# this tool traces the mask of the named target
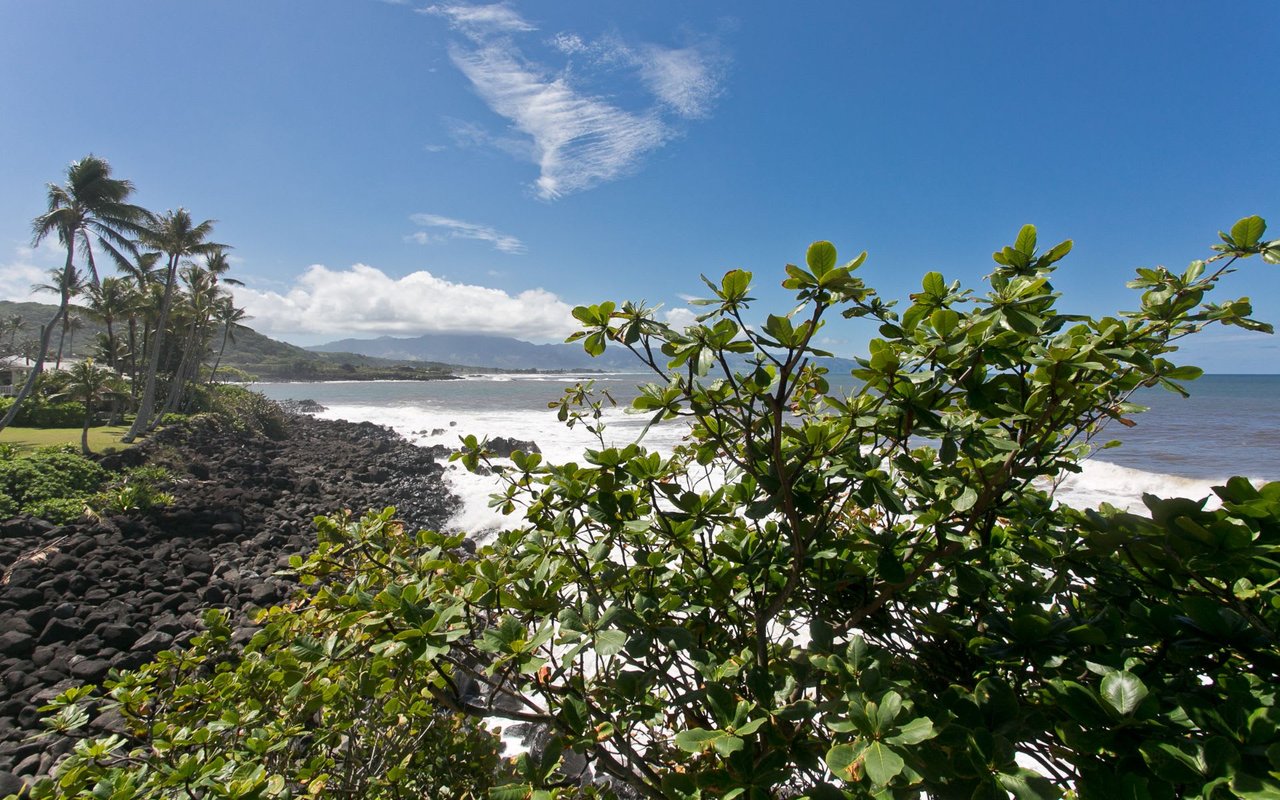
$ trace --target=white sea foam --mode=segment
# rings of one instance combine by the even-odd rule
[[[423,405],[345,404],[331,406],[316,416],[387,425],[416,444],[428,446],[437,444],[456,449],[462,436],[502,437],[535,442],[549,463],[581,462],[583,450],[600,447],[599,442],[582,426],[569,429],[551,411],[518,409],[464,410]],[[1211,487],[1223,484],[1226,479],[1195,479],[1121,466],[1094,458],[1083,463],[1081,473],[1067,475],[1055,490],[1058,501],[1079,508],[1095,508],[1104,503],[1137,513],[1145,513],[1142,495],[1148,493],[1163,497],[1208,498],[1209,509],[1220,504]],[[489,506],[490,496],[501,487],[495,476],[474,475],[453,463],[444,474],[451,491],[461,499],[461,508],[448,527],[481,536],[517,522]],[[608,426],[608,444],[623,445],[635,439],[648,420],[620,409],[607,409],[604,418]],[[651,427],[643,444],[663,452],[669,452],[685,428],[678,423]],[[486,376],[484,380],[493,381],[507,376]]]
[[[1145,514],[1147,510],[1141,498],[1145,493],[1164,498],[1183,497],[1197,500],[1208,497],[1206,508],[1216,508],[1222,504],[1212,488],[1226,483],[1226,477],[1219,479],[1198,479],[1138,470],[1095,459],[1084,461],[1081,473],[1067,475],[1061,482],[1055,494],[1058,501],[1076,508],[1096,508],[1104,503],[1135,513]]]

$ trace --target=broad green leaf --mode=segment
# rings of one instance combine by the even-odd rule
[[[806,254],[806,262],[815,276],[820,278],[827,272],[836,266],[837,260],[837,251],[833,244],[827,241],[817,241],[810,245]]]
[[[885,740],[893,744],[913,745],[934,738],[937,734],[929,717],[919,717],[899,727],[897,733]]]
[[[1110,673],[1103,678],[1101,685],[1101,697],[1109,706],[1122,716],[1129,716],[1135,711],[1148,694],[1148,690],[1141,680],[1135,675],[1126,671],[1117,671]]]
[[[625,632],[618,630],[605,630],[597,633],[595,637],[596,644],[595,649],[597,653],[603,656],[611,656],[620,652],[626,645],[628,637]]]
[[[825,763],[834,775],[847,782],[855,782],[859,780],[862,769],[861,755],[866,748],[864,744],[841,744],[831,747],[825,757]]]
[[[1259,216],[1253,216],[1243,218],[1236,222],[1232,227],[1230,236],[1236,246],[1242,249],[1251,248],[1259,242],[1266,229],[1266,222]]]
[[[698,728],[678,732],[674,738],[675,745],[681,749],[691,753],[699,753],[708,747],[717,739],[725,735],[723,731]]]
[[[1018,800],[1056,800],[1064,795],[1063,790],[1050,780],[1029,769],[1021,768],[1013,773],[1001,773],[996,777],[1001,786]]]
[[[924,276],[922,280],[922,287],[925,293],[937,298],[945,297],[946,291],[946,283],[941,273],[935,271],[931,271]]]
[[[748,289],[751,279],[751,273],[738,269],[727,272],[722,280],[721,291],[725,298],[731,300],[737,300],[742,298]]]
[[[863,762],[866,773],[876,785],[885,785],[900,773],[906,765],[903,759],[891,748],[879,741],[875,741],[869,745],[863,755]]]
[[[1027,224],[1021,228],[1014,245],[1014,249],[1027,256],[1033,255],[1035,251],[1037,240],[1037,232],[1034,225]]]
[[[956,312],[950,309],[939,308],[934,311],[930,318],[930,323],[940,336],[945,338],[951,334],[956,328],[960,320],[960,315]]]
[[[1073,240],[1067,240],[1060,243],[1048,251],[1038,262],[1042,265],[1047,266],[1057,262],[1067,255],[1073,248]]]

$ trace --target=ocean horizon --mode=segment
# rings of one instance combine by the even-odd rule
[[[1280,480],[1280,375],[1206,375],[1186,384],[1190,398],[1157,388],[1139,390],[1132,399],[1149,410],[1132,416],[1134,427],[1111,423],[1094,440],[1097,445],[1116,439],[1120,446],[1099,450],[1083,462],[1081,473],[1065,476],[1055,493],[1059,501],[1078,507],[1096,507],[1103,502],[1141,512],[1143,494],[1214,499],[1211,488],[1238,474],[1259,482]],[[619,404],[606,413],[611,443],[624,444],[638,437],[649,417],[625,412],[646,374],[632,373],[496,374],[473,375],[445,381],[345,381],[302,383],[258,383],[253,387],[273,400],[313,400],[326,408],[316,416],[385,425],[417,445],[456,447],[461,436],[502,437],[535,442],[547,460],[560,463],[579,460],[583,450],[597,444],[583,429],[567,429],[547,406],[578,381],[594,381],[597,389],[608,392]],[[478,535],[513,523],[490,508],[487,500],[498,484],[491,478],[469,474],[453,463],[447,470],[448,483],[463,504],[450,527]],[[669,451],[686,429],[678,422],[651,427],[644,439],[645,446]]]

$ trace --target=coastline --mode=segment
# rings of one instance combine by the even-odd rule
[[[284,574],[290,555],[308,553],[314,546],[313,517],[395,506],[407,528],[438,528],[452,515],[458,502],[445,485],[435,451],[414,446],[384,426],[312,418],[305,414],[290,414],[287,439],[277,440],[232,430],[207,417],[165,429],[135,448],[104,458],[104,465],[119,467],[144,463],[164,465],[175,475],[173,504],[144,515],[117,515],[56,526],[42,520],[16,518],[0,523],[0,613],[7,621],[0,639],[0,795],[13,782],[47,774],[74,742],[69,739],[26,740],[41,729],[38,708],[61,691],[84,682],[100,682],[110,670],[138,667],[162,650],[180,646],[196,634],[205,608],[230,608],[241,642],[253,636],[252,611],[287,600],[297,586]],[[119,720],[110,712],[96,713],[90,727],[100,732],[113,731]]]

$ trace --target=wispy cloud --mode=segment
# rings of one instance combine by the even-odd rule
[[[477,5],[454,3],[435,5],[420,11],[443,18],[466,39],[450,46],[450,58],[493,112],[508,120],[520,140],[513,143],[510,136],[495,136],[469,122],[453,128],[457,141],[495,146],[515,156],[531,159],[540,169],[533,188],[542,199],[552,199],[621,178],[638,168],[645,155],[669,142],[680,133],[664,116],[694,119],[708,116],[721,87],[723,59],[707,44],[672,49],[653,44],[629,45],[614,36],[590,42],[571,32],[556,33],[549,41],[551,53],[569,61],[557,70],[527,56],[516,37],[538,30],[509,4]],[[621,69],[654,99],[644,108],[626,108],[616,99],[618,86],[609,86],[607,94],[585,88],[595,74]],[[575,60],[584,61],[588,70],[581,70]]]
[[[39,250],[23,246],[15,248],[12,258],[7,262],[0,265],[0,299],[22,302],[50,302],[50,295],[31,291],[34,284],[48,284],[51,279],[48,271],[63,264],[59,263],[65,257],[65,252],[55,245],[50,245]]]
[[[536,66],[525,62],[503,45],[489,45],[476,49],[452,48],[451,57],[492,110],[511,121],[518,130],[532,138],[540,171],[535,187],[540,198],[549,199],[594,187],[600,183],[621,177],[634,167],[643,154],[662,145],[671,133],[658,117],[650,113],[634,114],[605,101],[576,92],[565,77],[543,74]]]
[[[704,118],[709,115],[714,101],[720,92],[721,80],[719,59],[701,48],[695,47],[673,49],[647,45],[642,48],[635,62],[645,83],[660,100],[681,116],[687,118]]]
[[[253,328],[268,335],[328,334],[337,335],[414,335],[428,332],[459,331],[499,334],[541,341],[561,340],[575,329],[570,306],[553,293],[539,288],[514,294],[492,288],[449,281],[423,270],[395,279],[376,268],[359,263],[346,270],[332,270],[322,265],[313,265],[286,291],[263,291],[245,287],[233,288],[236,299],[254,318]]]
[[[431,231],[418,231],[408,235],[406,239],[422,244],[426,244],[451,239],[472,239],[491,243],[495,249],[508,254],[524,254],[528,249],[517,237],[502,233],[491,227],[433,214],[419,213],[411,216],[411,220],[418,225],[435,230]]]
[[[456,4],[438,4],[419,10],[420,13],[445,17],[453,27],[472,37],[481,38],[497,33],[527,32],[536,30],[535,26],[525,20],[507,3],[498,3],[486,5]]]

